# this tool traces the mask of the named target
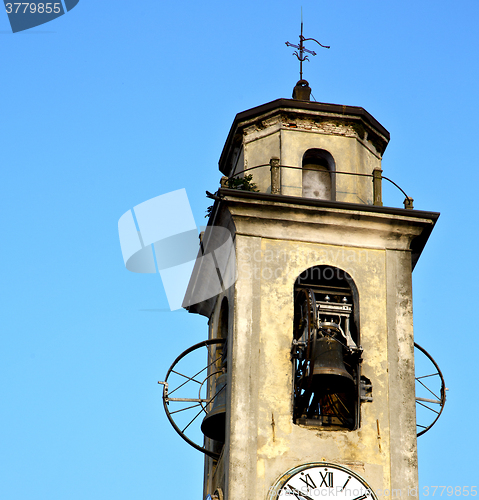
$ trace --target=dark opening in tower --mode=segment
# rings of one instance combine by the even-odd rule
[[[328,200],[335,200],[335,188],[334,175],[331,174],[335,169],[335,163],[333,157],[328,151],[320,149],[309,149],[304,153],[302,163],[302,196],[308,198],[312,198]]]
[[[293,419],[296,424],[309,425],[332,429],[341,428],[353,429],[359,427],[360,385],[360,368],[361,350],[359,340],[359,309],[357,289],[351,277],[344,271],[335,267],[322,265],[310,268],[303,272],[297,279],[294,286],[294,311],[292,355],[294,375],[294,392]]]

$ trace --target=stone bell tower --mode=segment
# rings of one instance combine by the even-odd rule
[[[363,108],[314,102],[297,99],[278,99],[236,115],[218,164],[223,176],[202,242],[202,254],[213,253],[217,245],[207,229],[217,227],[228,228],[235,246],[224,266],[235,283],[213,297],[201,295],[208,282],[220,280],[216,258],[206,266],[206,259],[197,260],[185,301],[188,311],[209,317],[209,337],[226,339],[220,363],[222,376],[212,377],[210,393],[214,396],[221,384],[223,400],[209,410],[222,416],[222,425],[206,417],[203,423],[206,447],[217,452],[217,458],[206,457],[204,495],[229,500],[275,500],[284,496],[305,500],[330,495],[359,500],[378,497],[385,490],[404,497],[418,484],[416,437],[411,274],[439,214],[412,209],[412,198],[405,199],[405,208],[383,207],[381,197],[381,159],[389,140],[389,132]],[[305,98],[300,90],[294,95]]]

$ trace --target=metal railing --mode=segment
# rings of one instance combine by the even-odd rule
[[[405,209],[413,209],[413,198],[409,197],[403,189],[399,185],[389,178],[382,175],[382,169],[374,169],[372,174],[368,174],[352,172],[336,171],[329,171],[331,176],[338,174],[343,175],[349,175],[367,177],[372,178],[373,184],[373,204],[377,206],[382,206],[382,178],[395,186],[406,197],[403,203]],[[292,166],[279,164],[279,158],[271,158],[270,163],[255,166],[238,172],[229,177],[224,177],[224,182],[222,179],[222,187],[227,187],[227,181],[247,172],[260,168],[270,167],[271,175],[271,194],[281,194],[280,172],[282,168],[313,171],[319,171],[316,169]]]

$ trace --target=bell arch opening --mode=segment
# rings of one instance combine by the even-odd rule
[[[327,150],[313,148],[306,151],[303,156],[302,163],[302,197],[329,200],[336,200],[335,176],[331,174],[335,171],[335,163],[331,154]]]
[[[293,420],[295,424],[319,427],[326,429],[355,429],[360,425],[361,379],[360,366],[362,349],[360,345],[359,312],[359,300],[356,286],[348,273],[336,267],[321,265],[306,269],[296,280],[294,286],[294,308],[292,356],[294,393],[293,412]]]

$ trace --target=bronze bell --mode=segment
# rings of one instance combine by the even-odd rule
[[[216,388],[215,392],[216,396],[213,401],[213,406],[210,412],[205,416],[201,425],[201,430],[205,436],[214,440],[221,442],[225,442],[225,431],[226,409],[226,373],[222,373],[216,380]]]
[[[325,337],[318,337],[313,345],[313,350],[311,358],[313,365],[313,373],[312,380],[313,390],[317,391],[322,395],[344,393],[349,393],[354,387],[354,380],[347,370],[343,362],[342,345],[337,341],[331,338]]]

